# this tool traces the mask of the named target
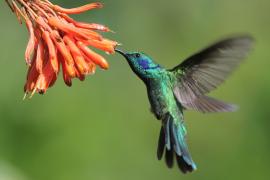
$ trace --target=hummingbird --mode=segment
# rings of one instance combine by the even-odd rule
[[[161,121],[161,128],[159,136],[157,151],[157,157],[160,161],[164,154],[167,167],[172,168],[175,160],[181,172],[186,173],[191,172],[197,169],[196,165],[190,155],[186,141],[187,132],[184,121],[184,110],[195,110],[203,113],[224,112],[232,112],[237,110],[237,106],[220,101],[206,95],[223,83],[223,82],[248,54],[252,47],[253,38],[247,35],[224,39],[215,43],[208,47],[191,56],[178,65],[171,69],[166,69],[160,65],[154,62],[153,58],[142,52],[125,52],[117,48],[114,50],[124,56],[132,70],[144,83],[146,87],[149,101],[151,106],[151,110],[157,119]]]

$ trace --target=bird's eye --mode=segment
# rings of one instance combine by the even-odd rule
[[[137,58],[139,58],[141,55],[138,53],[136,53],[135,56]]]

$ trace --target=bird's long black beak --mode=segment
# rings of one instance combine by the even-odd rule
[[[126,58],[128,58],[127,54],[121,50],[117,49],[114,50]]]

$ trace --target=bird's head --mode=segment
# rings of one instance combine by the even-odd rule
[[[128,62],[134,73],[135,73],[142,79],[148,78],[153,76],[156,72],[160,70],[161,67],[152,60],[151,57],[150,57],[144,53],[140,52],[123,52],[122,50],[116,49],[116,53],[117,52],[124,56],[125,58]]]

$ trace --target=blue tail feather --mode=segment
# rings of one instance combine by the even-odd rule
[[[165,148],[165,162],[170,169],[173,165],[174,161],[174,157],[176,157],[176,161],[178,166],[181,171],[185,173],[190,172],[196,170],[196,166],[191,157],[188,151],[188,149],[187,145],[185,141],[185,135],[186,133],[182,123],[180,121],[179,124],[175,124],[175,122],[170,114],[169,113],[163,121],[163,125],[161,128],[159,142],[157,154],[159,160],[161,159]]]

